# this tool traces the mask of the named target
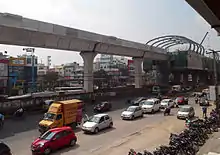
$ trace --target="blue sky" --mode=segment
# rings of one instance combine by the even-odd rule
[[[25,0],[0,0],[0,12],[7,12],[38,20],[49,22],[71,27],[117,37],[138,42],[144,43],[153,38],[163,35],[171,34],[176,35],[182,35],[192,39],[195,41],[200,42],[206,32],[210,32],[204,43],[205,48],[220,49],[220,37],[217,37],[217,33],[211,29],[207,22],[201,17],[183,0],[61,0],[39,0],[35,1]],[[82,64],[82,59],[77,52],[63,51],[40,49],[36,49],[36,54],[45,62],[47,55],[52,55],[52,64],[59,64],[69,62],[78,61]],[[7,50],[9,54],[16,56],[19,53],[23,53],[22,47],[0,45],[0,51]]]

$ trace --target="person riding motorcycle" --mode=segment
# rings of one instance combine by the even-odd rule
[[[24,110],[21,106],[19,109],[15,111],[14,116],[17,117],[22,117],[24,113]]]
[[[199,99],[197,95],[195,98],[195,103],[198,104]]]
[[[171,107],[169,105],[165,108],[164,113],[164,117],[166,115],[170,115],[171,109]]]
[[[162,97],[160,93],[158,93],[157,98],[160,100],[162,100]]]
[[[0,114],[0,129],[3,128],[4,124],[4,115],[2,114]]]

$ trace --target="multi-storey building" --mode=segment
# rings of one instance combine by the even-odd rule
[[[7,92],[8,86],[7,88],[8,82],[8,65],[9,61],[6,55],[3,55],[3,53],[0,53],[0,94],[6,94]]]

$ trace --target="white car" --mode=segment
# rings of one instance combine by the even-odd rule
[[[142,109],[144,113],[153,113],[159,111],[160,111],[160,100],[156,98],[153,98],[145,100],[140,103],[142,105]]]
[[[126,110],[122,112],[121,117],[123,119],[133,119],[137,117],[143,117],[143,112],[141,107],[139,106],[129,106]]]
[[[165,109],[167,107],[174,107],[175,104],[173,100],[171,99],[163,99],[160,103],[160,107],[161,109]]]
[[[107,114],[98,114],[96,115],[95,115],[89,118],[82,126],[82,130],[85,132],[97,133],[101,130],[105,129],[106,128],[111,128],[113,125],[113,121],[111,117]]]

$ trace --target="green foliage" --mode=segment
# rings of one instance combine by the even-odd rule
[[[58,78],[58,73],[56,72],[47,72],[47,73],[44,78],[45,82],[51,83],[52,82],[56,82],[57,81],[59,77]]]

